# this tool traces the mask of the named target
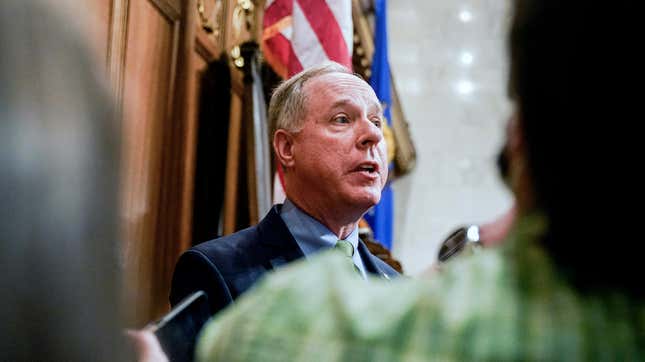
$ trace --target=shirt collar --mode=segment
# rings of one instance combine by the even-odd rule
[[[305,257],[324,248],[331,248],[336,244],[338,237],[324,225],[300,209],[294,204],[290,200],[286,199],[280,211],[280,215],[290,232],[305,255]],[[346,239],[353,245],[355,252],[357,252],[358,242],[358,229],[356,226]]]

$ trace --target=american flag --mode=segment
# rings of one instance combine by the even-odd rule
[[[265,57],[276,73],[285,79],[307,68],[329,60],[335,61],[351,69],[353,29],[352,24],[351,0],[267,0],[265,8],[263,24],[262,49]]]

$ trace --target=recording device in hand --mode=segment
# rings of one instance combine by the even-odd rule
[[[199,332],[203,326],[210,317],[210,308],[208,302],[207,295],[202,291],[197,291],[187,297],[168,313],[160,319],[146,328],[150,330],[156,335],[163,350],[170,362],[186,362],[193,361],[195,345]]]
[[[477,225],[471,225],[469,226],[463,226],[458,228],[453,232],[442,242],[437,258],[440,263],[443,263],[466,250],[478,247],[480,245],[479,228]]]

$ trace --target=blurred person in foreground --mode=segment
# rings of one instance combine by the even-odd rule
[[[117,200],[119,145],[116,138],[112,108],[104,83],[100,81],[80,31],[42,2],[26,0],[9,1],[0,6],[0,224],[0,360],[9,361],[123,361],[119,304],[120,296],[120,276],[117,260]]]
[[[277,158],[284,168],[285,189],[287,198],[284,204],[274,206],[258,225],[227,236],[197,245],[183,254],[175,267],[169,301],[174,305],[197,290],[206,291],[213,314],[231,303],[268,272],[300,258],[306,258],[320,251],[343,245],[357,271],[365,278],[369,275],[388,279],[399,274],[394,269],[372,254],[358,237],[358,222],[370,207],[378,203],[388,175],[386,148],[382,127],[382,107],[371,87],[361,78],[337,63],[330,62],[304,70],[281,84],[273,93],[269,107],[269,122],[273,128],[273,145]]]
[[[402,279],[387,284],[376,280],[366,284],[346,267],[341,257],[329,252],[270,276],[228,310],[218,316],[204,329],[196,351],[200,361],[297,361],[554,360],[641,360],[645,358],[645,314],[644,291],[638,267],[643,255],[633,250],[639,242],[640,211],[628,212],[626,207],[642,204],[643,177],[629,171],[642,164],[637,117],[641,112],[638,92],[633,92],[632,83],[644,69],[632,51],[641,42],[640,13],[630,2],[595,3],[586,1],[522,0],[514,2],[514,16],[510,35],[511,91],[518,120],[510,132],[509,153],[511,184],[517,207],[517,218],[505,244],[448,263],[442,273],[427,281]]]

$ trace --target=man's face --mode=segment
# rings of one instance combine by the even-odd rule
[[[294,156],[293,175],[297,181],[300,195],[332,210],[341,210],[345,208],[366,211],[380,200],[381,191],[386,182],[388,174],[386,145],[382,131],[383,118],[381,105],[371,87],[360,79],[350,74],[340,73],[331,73],[309,80],[303,88],[307,97],[305,106],[307,110],[302,130],[294,134]]]

